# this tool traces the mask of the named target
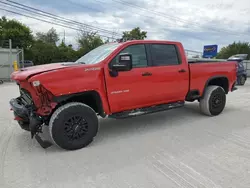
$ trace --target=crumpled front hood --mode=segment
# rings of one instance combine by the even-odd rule
[[[11,75],[11,79],[14,80],[24,80],[31,77],[31,76],[45,72],[61,69],[74,66],[79,66],[82,64],[78,64],[73,62],[62,62],[60,63],[55,63],[43,65],[34,66],[25,68],[22,68],[18,71],[13,72]]]

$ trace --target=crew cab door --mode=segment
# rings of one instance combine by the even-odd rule
[[[189,70],[185,54],[181,54],[185,57],[182,57],[180,52],[184,50],[181,45],[168,43],[169,44],[163,43],[151,43],[150,46],[150,52],[152,61],[151,66],[152,77],[154,84],[152,84],[150,89],[154,90],[155,94],[154,98],[156,103],[167,103],[172,102],[181,101],[185,100],[185,97],[189,89]]]
[[[151,69],[148,65],[147,47],[144,44],[131,44],[120,51],[116,56],[109,64],[113,63],[118,62],[118,58],[119,54],[124,53],[130,53],[132,56],[132,69],[129,71],[117,72],[116,76],[111,74],[106,66],[105,72],[105,76],[107,92],[108,99],[110,107],[112,113],[127,110],[143,107],[148,104],[149,104],[152,99],[153,98],[149,98],[151,90],[149,86],[151,77],[150,73]]]

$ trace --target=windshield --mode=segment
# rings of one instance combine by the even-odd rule
[[[103,60],[114,51],[117,47],[121,45],[121,43],[114,43],[110,44],[105,44],[94,49],[86,54],[76,61],[76,63],[89,64],[94,64],[98,63]]]

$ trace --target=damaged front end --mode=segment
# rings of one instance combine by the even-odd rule
[[[31,131],[31,138],[35,137],[39,144],[44,148],[50,147],[52,145],[49,141],[45,141],[38,135],[43,132],[42,131],[42,126],[48,124],[49,115],[51,112],[52,108],[49,102],[49,93],[41,86],[36,87],[35,90],[36,91],[32,90],[34,92],[33,95],[36,94],[36,97],[33,97],[32,96],[29,91],[19,86],[20,90],[20,96],[16,98],[10,100],[11,111],[12,110],[14,114],[15,120],[17,120],[21,128],[27,131]],[[33,98],[37,99],[33,101]],[[38,107],[36,107],[38,103],[39,104]]]

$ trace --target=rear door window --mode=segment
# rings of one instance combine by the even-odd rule
[[[176,46],[171,44],[151,44],[151,52],[153,64],[153,66],[166,66],[177,65],[181,64],[178,56],[178,52]]]

